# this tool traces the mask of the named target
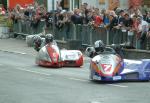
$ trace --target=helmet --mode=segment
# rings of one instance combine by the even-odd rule
[[[42,39],[39,35],[35,35],[33,38],[33,43],[40,45],[41,45],[42,41]]]
[[[54,37],[53,36],[52,34],[46,34],[45,36],[45,40],[46,44],[53,42]]]
[[[94,47],[87,47],[85,53],[88,57],[92,57],[95,52],[95,51]]]
[[[104,51],[105,45],[102,40],[97,40],[94,45],[94,46],[96,53],[99,53]]]

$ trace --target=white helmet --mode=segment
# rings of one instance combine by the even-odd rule
[[[96,53],[99,53],[104,51],[105,47],[105,45],[102,40],[97,40],[94,44],[94,46]]]

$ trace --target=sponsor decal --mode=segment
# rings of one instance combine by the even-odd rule
[[[112,65],[110,64],[101,64],[102,67],[105,72],[110,72],[112,67]]]
[[[71,60],[76,58],[76,55],[74,54],[68,54],[70,55],[66,55],[66,59],[71,59]]]
[[[121,76],[115,76],[114,75],[113,80],[121,80]]]
[[[93,79],[96,80],[101,80],[101,77],[97,76],[98,75],[93,75]]]

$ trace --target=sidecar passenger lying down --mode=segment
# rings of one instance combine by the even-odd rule
[[[57,45],[47,45],[43,47],[42,47],[38,53],[36,59],[36,64],[41,65],[39,66],[52,67],[61,67],[68,66],[75,67],[79,67],[83,65],[83,53],[82,55],[81,51],[77,50],[60,50]]]

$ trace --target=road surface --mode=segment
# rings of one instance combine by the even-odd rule
[[[0,51],[0,103],[149,103],[150,101],[149,96],[150,98],[150,82],[127,82],[111,83],[91,82],[89,79],[89,69],[88,71],[89,63],[89,59],[87,58],[84,59],[85,62],[83,67],[79,68],[64,68],[66,67],[56,69],[40,67],[35,64],[35,55],[27,54],[29,53],[6,51]]]

